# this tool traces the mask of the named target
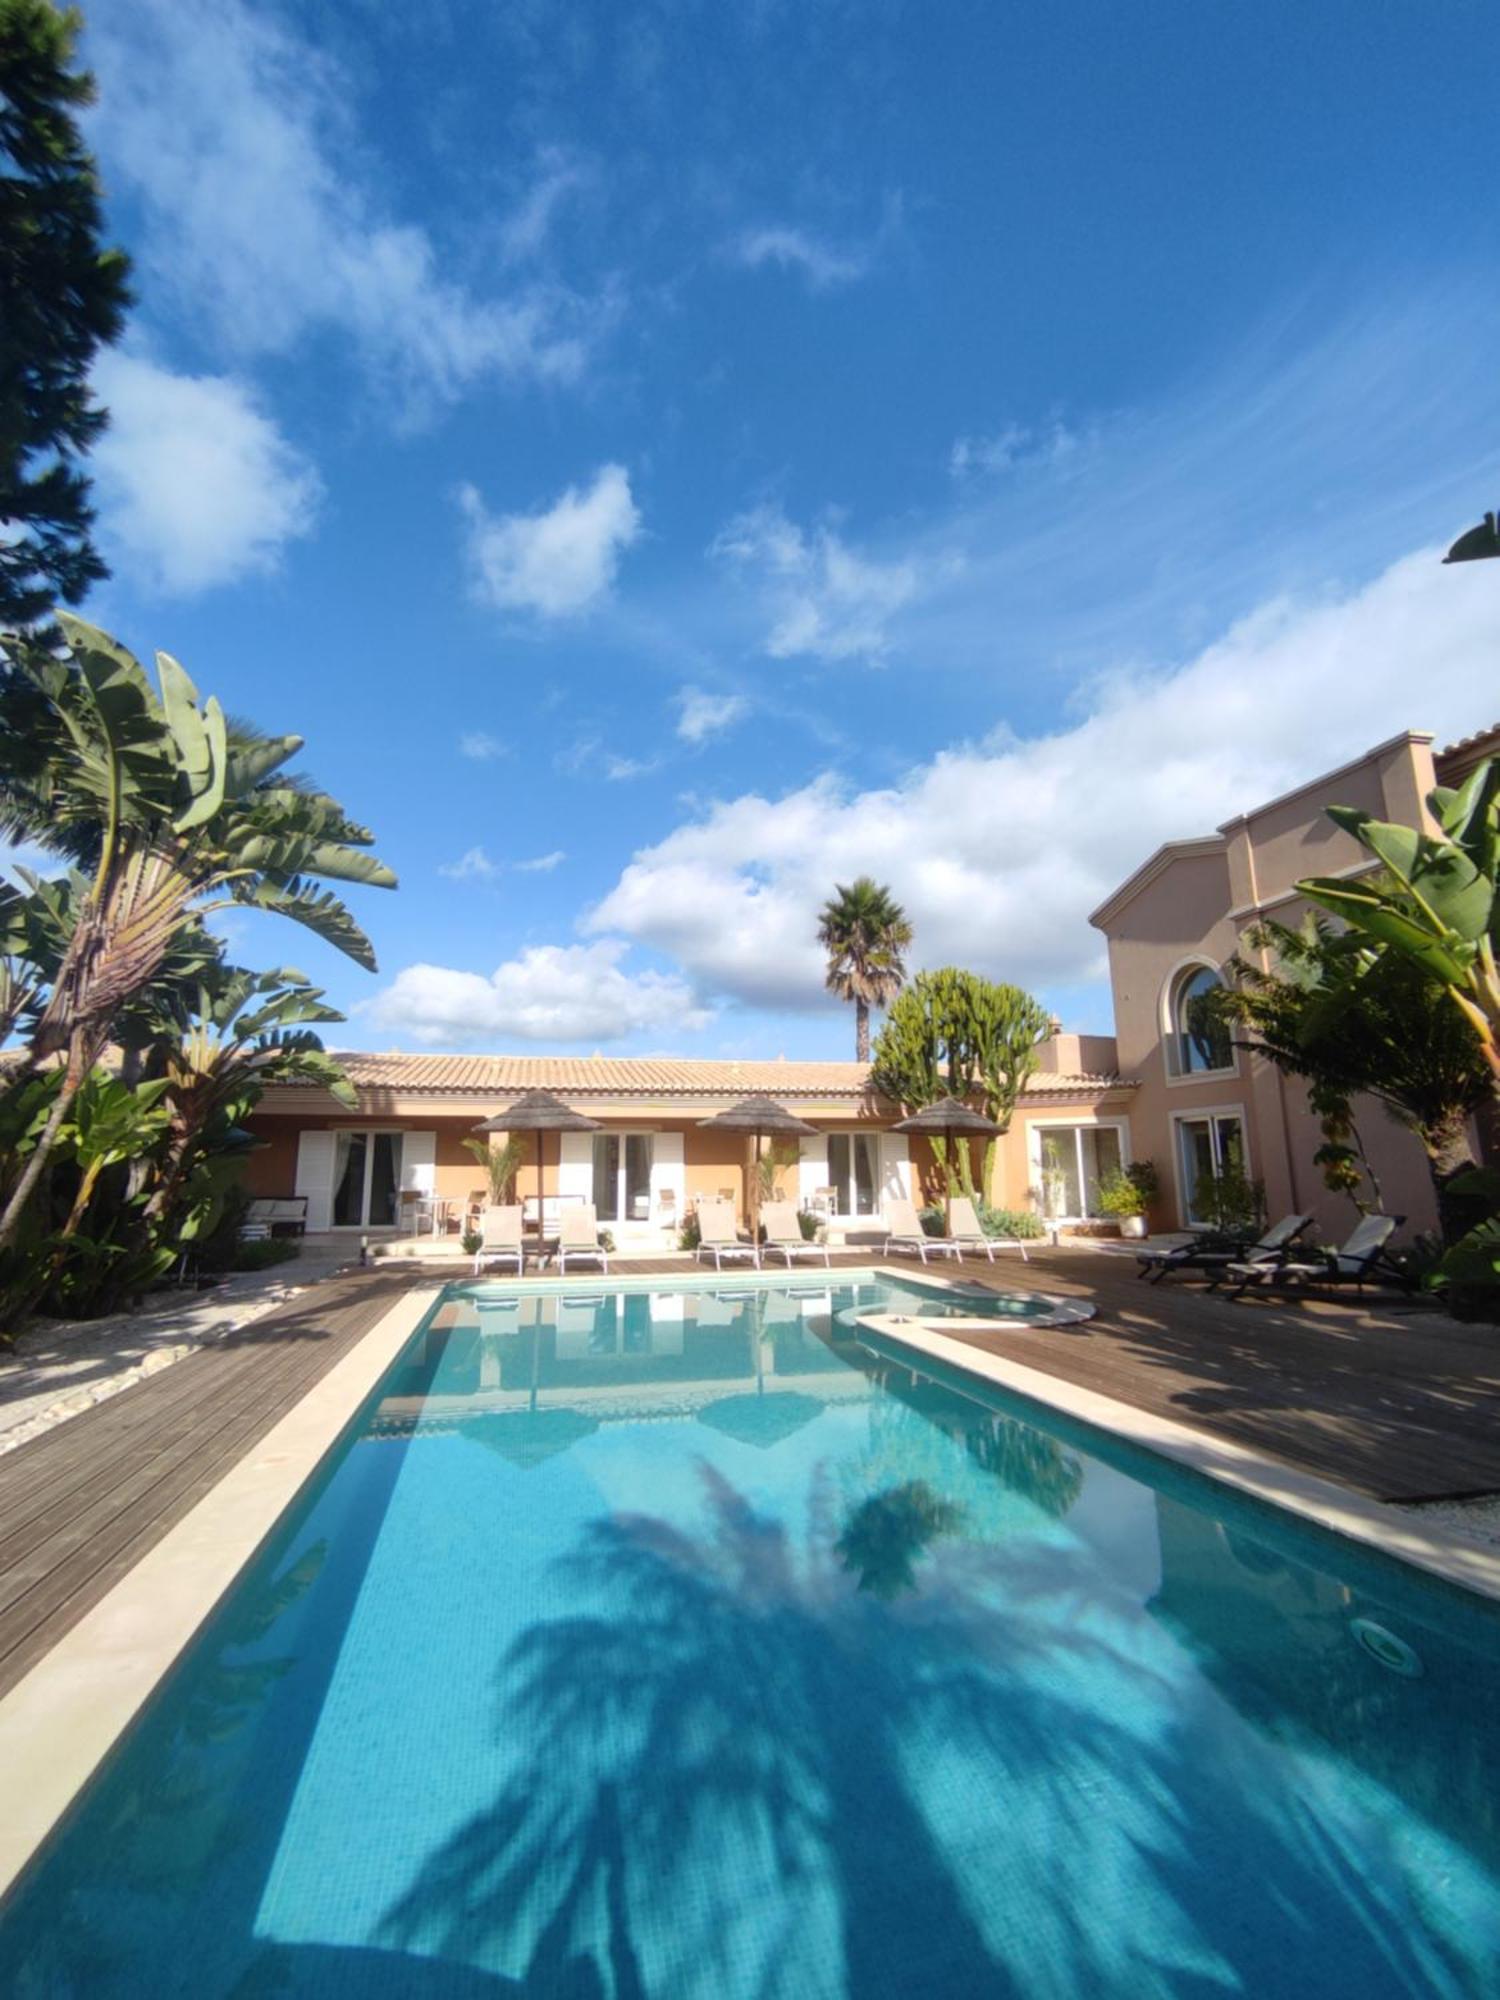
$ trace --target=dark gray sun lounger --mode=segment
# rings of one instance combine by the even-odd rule
[[[1267,1266],[1247,1261],[1231,1263],[1225,1275],[1235,1281],[1234,1299],[1250,1288],[1353,1285],[1359,1293],[1367,1283],[1390,1285],[1410,1293],[1415,1283],[1389,1255],[1386,1245],[1405,1218],[1367,1214],[1339,1249],[1315,1252]]]
[[[1139,1266],[1137,1274],[1159,1284],[1167,1275],[1195,1271],[1217,1284],[1233,1264],[1274,1263],[1283,1260],[1313,1220],[1309,1214],[1288,1214],[1256,1239],[1226,1244],[1220,1239],[1210,1246],[1199,1240],[1164,1250],[1145,1250],[1137,1252]]]

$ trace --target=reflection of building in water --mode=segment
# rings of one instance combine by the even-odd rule
[[[1286,1739],[1331,1749],[1433,1826],[1467,1846],[1491,1869],[1500,1864],[1500,1795],[1496,1786],[1500,1739],[1500,1616],[1483,1604],[1434,1589],[1378,1595],[1370,1584],[1349,1584],[1296,1560],[1275,1545],[1160,1495],[1156,1496],[1163,1581],[1149,1608],[1190,1650],[1195,1660],[1241,1715]]]
[[[825,1287],[798,1287],[776,1292],[724,1286],[694,1294],[611,1291],[585,1280],[576,1291],[527,1296],[481,1286],[440,1306],[375,1415],[373,1435],[392,1436],[450,1428],[478,1414],[570,1405],[600,1419],[687,1414],[739,1387],[762,1397],[785,1393],[783,1382],[795,1377],[802,1413],[810,1403],[863,1401],[871,1394],[868,1377],[840,1363],[863,1358],[848,1329],[835,1325],[832,1293]]]

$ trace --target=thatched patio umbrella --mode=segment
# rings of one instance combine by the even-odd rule
[[[748,1392],[715,1400],[698,1411],[698,1420],[739,1441],[766,1450],[795,1433],[821,1413],[825,1405],[821,1400],[797,1391],[773,1391],[769,1393]]]
[[[549,1407],[527,1411],[493,1412],[466,1419],[459,1425],[460,1434],[494,1451],[522,1470],[529,1470],[598,1430],[598,1420],[566,1407]]]
[[[550,1092],[533,1090],[525,1093],[508,1109],[476,1127],[476,1131],[485,1133],[530,1131],[535,1133],[538,1194],[538,1242],[542,1240],[544,1215],[544,1173],[543,1134],[548,1131],[596,1131],[602,1129],[600,1122],[568,1106]]]
[[[951,1096],[947,1096],[900,1121],[892,1128],[897,1131],[921,1134],[931,1139],[941,1137],[948,1143],[980,1136],[988,1138],[1001,1135],[1005,1128],[984,1114]],[[951,1202],[951,1190],[945,1198],[945,1211]]]
[[[698,1122],[699,1128],[737,1131],[753,1136],[754,1160],[751,1177],[751,1224],[752,1242],[759,1242],[759,1190],[757,1169],[760,1158],[760,1143],[763,1136],[802,1136],[815,1134],[817,1129],[765,1095],[758,1094],[747,1097],[728,1109]]]

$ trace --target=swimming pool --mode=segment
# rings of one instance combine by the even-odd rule
[[[1500,1995],[1500,1622],[1490,1608],[1094,1436],[1024,1416],[997,1393],[923,1379],[857,1334],[850,1310],[927,1310],[923,1286],[819,1284],[800,1272],[788,1283],[451,1287],[332,1458],[126,1740],[0,1921],[0,1990],[17,1996],[232,1995],[883,1996]]]

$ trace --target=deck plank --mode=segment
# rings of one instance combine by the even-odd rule
[[[94,1604],[365,1334],[419,1274],[391,1269],[339,1277],[0,1458],[0,1694],[15,1683]]]

